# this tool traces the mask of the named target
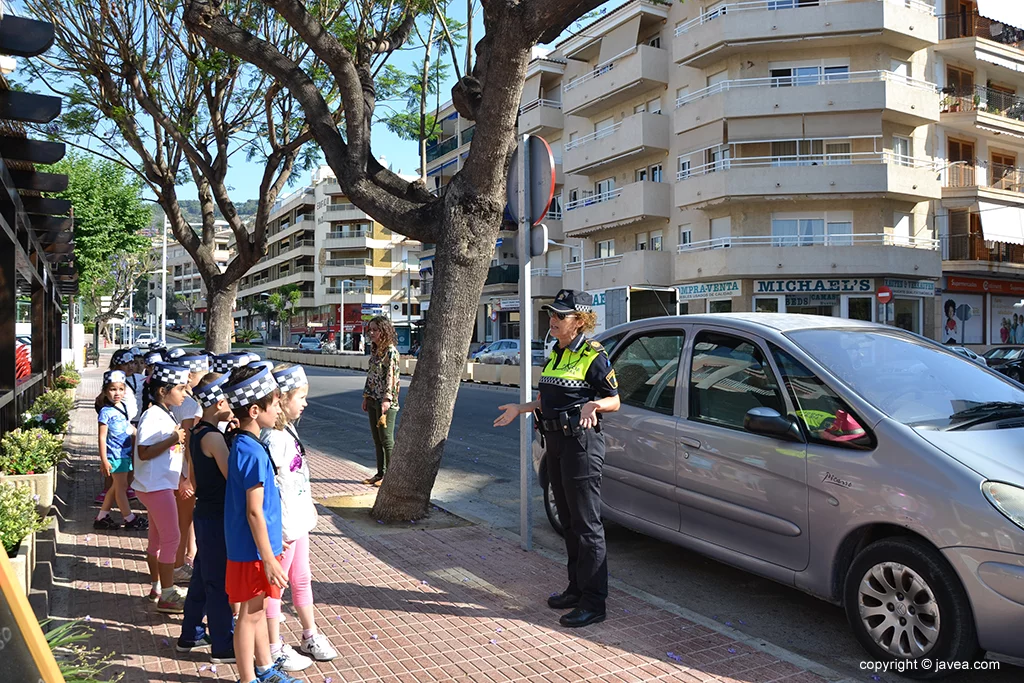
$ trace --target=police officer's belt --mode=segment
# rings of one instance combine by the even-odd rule
[[[556,432],[561,433],[562,429],[558,420],[545,420],[547,419],[541,421],[541,427],[545,433]]]

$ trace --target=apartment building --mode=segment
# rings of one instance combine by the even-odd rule
[[[287,284],[299,286],[301,295],[286,332],[284,343],[289,343],[289,336],[311,333],[326,337],[332,334],[349,349],[357,349],[364,322],[375,315],[389,315],[400,333],[400,346],[407,348],[420,320],[419,303],[419,253],[421,245],[389,231],[348,201],[329,167],[321,167],[313,172],[310,184],[280,199],[275,203],[268,221],[268,254],[241,280],[235,314],[245,327],[264,330],[262,317],[255,313],[256,303]],[[273,340],[277,339],[276,325]]]
[[[167,279],[168,297],[173,293],[175,299],[167,302],[167,320],[174,320],[185,328],[198,328],[206,323],[207,301],[207,290],[194,260],[168,229],[167,240]],[[215,240],[214,258],[222,273],[233,256],[233,235],[226,221],[218,220],[214,222]],[[159,305],[155,300],[160,297],[161,278],[159,274],[150,278],[149,289],[154,302],[148,307],[154,315],[159,311]],[[161,264],[163,244],[158,231],[152,242],[151,252],[155,264]],[[189,223],[190,227],[197,233],[202,230],[202,224]]]

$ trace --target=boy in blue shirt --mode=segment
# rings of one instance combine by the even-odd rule
[[[266,595],[278,598],[287,586],[287,576],[277,559],[283,554],[280,496],[276,485],[274,465],[266,446],[259,440],[260,430],[274,427],[279,413],[279,392],[270,363],[253,363],[233,370],[223,391],[239,424],[232,438],[228,462],[224,523],[227,556],[226,589],[230,603],[241,603],[234,634],[234,649],[241,683],[299,683],[273,665],[264,607]]]

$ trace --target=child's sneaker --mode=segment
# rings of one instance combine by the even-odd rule
[[[103,490],[94,498],[94,502],[99,505],[102,505],[105,499],[107,491]]]
[[[174,569],[173,578],[175,582],[186,583],[190,582],[193,572],[193,568],[186,563],[181,566]]]
[[[263,674],[257,673],[257,680],[260,683],[304,683],[299,679],[293,678],[279,668],[272,668]]]
[[[151,590],[148,595],[146,599],[150,602],[154,602],[154,603],[159,601],[161,595],[160,591],[151,588]]]
[[[140,515],[136,514],[134,518],[129,522],[124,522],[124,530],[148,530],[149,526],[148,519]]]
[[[183,610],[186,594],[175,587],[163,590],[157,605],[156,610],[161,613],[174,614],[182,614]]]
[[[180,653],[199,652],[210,648],[212,642],[207,634],[205,634],[199,641],[189,641],[179,638],[176,645],[176,651]]]
[[[93,528],[97,530],[117,530],[121,528],[121,524],[115,521],[108,515],[102,518],[93,520]]]
[[[310,638],[303,639],[300,645],[299,651],[304,654],[318,661],[330,661],[338,657],[338,653],[333,647],[326,636],[321,633],[317,633]]]
[[[313,664],[313,660],[299,653],[286,643],[278,654],[275,663],[275,667],[286,672],[300,671],[305,669]]]
[[[215,653],[211,652],[210,660],[212,664],[232,664],[236,663],[236,657],[233,649],[219,653]]]
[[[126,490],[127,496],[130,500],[137,500],[137,495],[134,489],[130,487]]]

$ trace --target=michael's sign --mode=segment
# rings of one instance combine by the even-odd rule
[[[754,282],[754,294],[791,294],[814,293],[865,293],[872,292],[874,288],[872,279],[796,279],[792,280],[760,280]]]

